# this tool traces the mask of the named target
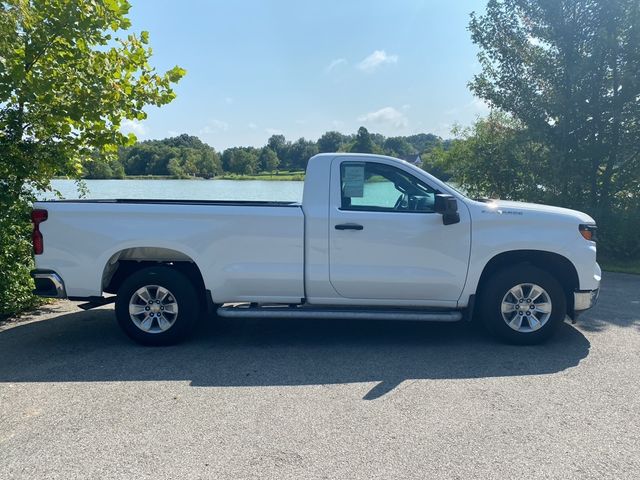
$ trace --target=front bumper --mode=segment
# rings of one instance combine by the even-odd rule
[[[574,292],[574,312],[577,314],[589,309],[596,305],[599,295],[600,289],[598,288],[594,290],[580,291]]]
[[[64,282],[60,276],[55,271],[51,270],[36,269],[30,272],[31,276],[34,280],[36,288],[33,290],[33,294],[43,297],[56,298],[67,298],[67,295]]]

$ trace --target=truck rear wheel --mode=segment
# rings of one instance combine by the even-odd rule
[[[171,345],[179,342],[188,336],[200,315],[200,301],[192,283],[184,274],[167,267],[159,266],[146,268],[138,271],[125,280],[118,291],[115,308],[116,318],[123,331],[133,340],[144,345]]]
[[[561,285],[552,275],[532,265],[521,264],[497,272],[487,282],[482,291],[480,311],[484,325],[489,331],[508,343],[521,344],[535,344],[548,340],[563,321],[566,315],[566,297]]]

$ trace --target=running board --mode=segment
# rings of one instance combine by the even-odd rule
[[[450,322],[460,321],[463,317],[462,312],[458,311],[440,311],[397,309],[392,310],[374,309],[365,310],[363,309],[327,307],[326,308],[305,306],[301,307],[257,306],[239,305],[241,306],[224,306],[217,309],[217,316],[228,318],[275,318],[284,319],[295,318],[318,319],[353,319],[376,320],[396,320],[419,321]]]

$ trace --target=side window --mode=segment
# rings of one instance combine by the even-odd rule
[[[385,164],[373,162],[342,162],[341,167],[341,209],[346,210],[376,211],[419,212],[433,212],[436,191],[418,179],[398,168]]]

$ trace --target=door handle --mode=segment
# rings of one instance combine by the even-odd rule
[[[364,227],[361,225],[353,223],[347,223],[345,224],[339,224],[335,225],[335,229],[338,230],[363,230]]]

